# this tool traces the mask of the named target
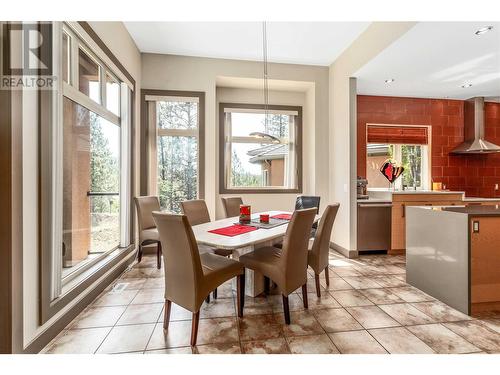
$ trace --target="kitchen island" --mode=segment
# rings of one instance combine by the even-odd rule
[[[460,311],[469,315],[486,311],[500,310],[500,205],[495,205],[482,206],[413,207],[407,207],[406,218],[406,245],[407,283],[412,285]]]

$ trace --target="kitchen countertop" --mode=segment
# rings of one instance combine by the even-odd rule
[[[473,197],[464,197],[463,200],[465,202],[470,202],[468,201],[475,202],[484,202],[495,201],[499,201],[500,203],[500,197],[498,198],[491,198]]]
[[[357,203],[359,204],[363,204],[363,203],[367,204],[386,203],[391,203],[393,202],[389,199],[375,198],[371,198],[367,199],[357,199]]]
[[[443,190],[439,191],[433,190],[400,190],[391,192],[393,194],[460,194],[465,195],[465,192],[461,191],[453,191]]]
[[[411,207],[414,208],[435,211],[457,213],[472,216],[500,216],[500,206],[495,206],[491,205],[489,206],[435,206],[433,207],[429,206],[425,206]]]

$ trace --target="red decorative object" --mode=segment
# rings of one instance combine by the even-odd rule
[[[270,218],[269,214],[261,214],[260,217],[260,222],[263,223],[269,223],[269,218]]]
[[[404,169],[405,168],[401,166],[397,166],[394,162],[389,159],[383,163],[383,164],[380,169],[381,172],[391,184],[403,173]]]
[[[291,220],[292,215],[290,214],[278,214],[271,217],[271,218],[275,219],[284,220]]]
[[[249,205],[240,205],[240,214],[239,219],[240,223],[249,223],[251,220],[251,206]]]
[[[252,226],[235,224],[230,226],[216,229],[208,231],[208,232],[220,235],[228,236],[229,237],[233,237],[239,235],[257,230],[258,228]]]

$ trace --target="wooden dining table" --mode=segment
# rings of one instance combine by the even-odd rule
[[[238,224],[239,217],[233,217],[196,225],[192,227],[197,243],[208,247],[231,250],[233,259],[239,259],[239,257],[258,248],[271,246],[282,241],[287,229],[289,221],[283,219],[283,224],[269,229],[260,228],[253,231],[238,235],[232,237],[209,232],[209,231],[230,226],[234,224]],[[264,276],[252,270],[247,269],[246,272],[245,294],[252,297],[256,297],[264,291]],[[271,217],[280,214],[292,214],[292,212],[280,211],[267,211],[258,213],[252,214],[252,219],[257,219],[262,214],[269,214]],[[315,221],[319,220],[320,215],[316,215]]]

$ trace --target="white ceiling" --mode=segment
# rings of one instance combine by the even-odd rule
[[[357,72],[358,94],[419,97],[464,99],[475,96],[500,96],[500,22],[422,22],[415,26]],[[495,26],[493,30],[482,35],[475,35],[475,31],[482,27],[491,25]],[[383,81],[392,78],[396,80],[388,85]],[[467,83],[473,84],[468,88],[460,88]]]
[[[262,60],[263,49],[262,36],[262,23],[258,22],[125,22],[125,25],[141,52],[245,60]],[[315,65],[330,65],[368,26],[370,22],[267,22],[268,46],[268,59],[272,62]]]

